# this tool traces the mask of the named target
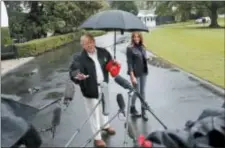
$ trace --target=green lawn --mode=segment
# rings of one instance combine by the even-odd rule
[[[179,24],[169,25],[165,25],[161,27],[157,28],[149,33],[145,33],[144,36],[145,42],[147,46],[152,52],[187,71],[192,73],[202,78],[220,86],[225,88],[224,69],[225,69],[224,62],[225,58],[224,57],[224,47],[225,43],[224,42],[224,29],[212,29],[201,27],[204,25],[196,25],[191,22]],[[221,19],[218,21],[220,25],[224,26],[224,20]]]

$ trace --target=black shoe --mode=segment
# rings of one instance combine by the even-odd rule
[[[142,108],[142,117],[144,121],[148,121],[148,116],[147,116],[144,108]]]
[[[138,112],[135,107],[132,106],[130,109],[130,114],[134,117],[141,117],[141,116]]]

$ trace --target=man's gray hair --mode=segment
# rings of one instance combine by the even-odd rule
[[[80,38],[80,42],[82,45],[83,40],[85,39],[85,35],[82,35]]]

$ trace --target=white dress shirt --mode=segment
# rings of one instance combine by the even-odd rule
[[[104,80],[103,72],[101,66],[99,62],[97,53],[97,49],[96,48],[94,53],[88,53],[89,57],[94,61],[95,65],[97,79],[97,83],[99,83],[99,84],[103,82]]]

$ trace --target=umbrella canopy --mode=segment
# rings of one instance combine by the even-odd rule
[[[96,14],[92,16],[83,23],[80,27],[81,28],[91,30],[96,30],[113,31],[115,32],[114,39],[114,60],[116,57],[116,31],[122,31],[120,32],[127,31],[143,31],[147,32],[149,31],[146,25],[136,16],[131,13],[125,11],[119,10],[106,10],[108,11],[103,11]]]
[[[83,23],[80,27],[86,29],[98,30],[115,31],[123,30],[124,31],[143,31],[148,32],[148,29],[146,25],[136,16],[131,13],[125,11],[119,10],[107,10],[109,11],[104,11],[100,12],[95,15],[92,16]]]

